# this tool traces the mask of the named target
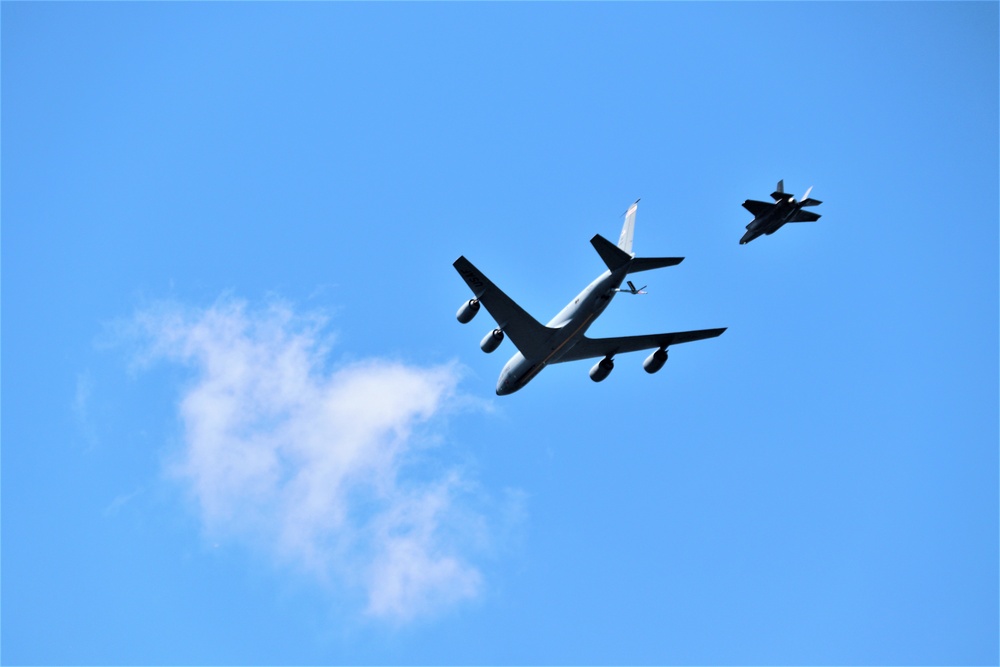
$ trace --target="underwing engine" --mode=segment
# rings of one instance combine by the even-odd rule
[[[480,308],[480,302],[476,299],[472,299],[462,304],[457,312],[456,316],[459,322],[465,324],[470,322],[478,312]]]
[[[667,361],[668,355],[666,350],[661,348],[654,352],[644,360],[643,367],[646,372],[651,374],[655,373],[661,369]]]
[[[592,367],[589,373],[591,379],[595,382],[600,382],[607,378],[614,367],[614,362],[610,357],[606,357]]]
[[[491,353],[497,349],[504,338],[504,334],[501,329],[497,328],[488,333],[481,341],[480,346],[483,351],[487,353]]]

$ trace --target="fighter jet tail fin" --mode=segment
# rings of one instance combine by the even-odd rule
[[[800,202],[800,206],[814,206],[818,205],[822,203],[821,201],[810,198],[810,194],[814,186],[810,186],[803,195]]]
[[[778,181],[776,191],[771,195],[774,200],[779,201],[785,198],[785,195],[783,185],[783,179]]]

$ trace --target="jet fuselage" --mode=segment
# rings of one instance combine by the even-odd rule
[[[519,351],[511,357],[502,370],[496,386],[496,395],[508,395],[522,388],[548,364],[556,361],[579,341],[587,330],[610,303],[627,274],[627,266],[615,271],[606,271],[593,281],[557,314],[546,326],[557,329],[548,342],[548,350],[545,355],[534,358],[527,358]]]
[[[754,219],[747,227],[747,231],[741,239],[739,244],[745,244],[763,235],[771,235],[788,222],[797,214],[801,207],[795,202],[782,201],[776,203],[771,211]]]

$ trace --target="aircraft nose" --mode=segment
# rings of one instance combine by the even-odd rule
[[[509,380],[505,378],[497,383],[496,390],[496,395],[501,396],[508,395],[514,392],[517,386]]]

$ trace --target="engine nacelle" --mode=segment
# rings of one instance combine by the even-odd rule
[[[607,378],[614,367],[614,361],[610,358],[604,358],[592,367],[589,373],[591,379],[595,382],[600,382]]]
[[[504,338],[504,334],[502,330],[498,329],[494,329],[483,338],[480,344],[482,350],[487,353],[491,353],[497,349]]]
[[[651,374],[655,373],[661,369],[667,361],[668,355],[666,349],[658,349],[643,361],[643,367],[646,372]]]
[[[470,322],[478,312],[480,308],[480,302],[476,299],[471,299],[462,305],[457,312],[456,316],[459,322],[465,324]]]

